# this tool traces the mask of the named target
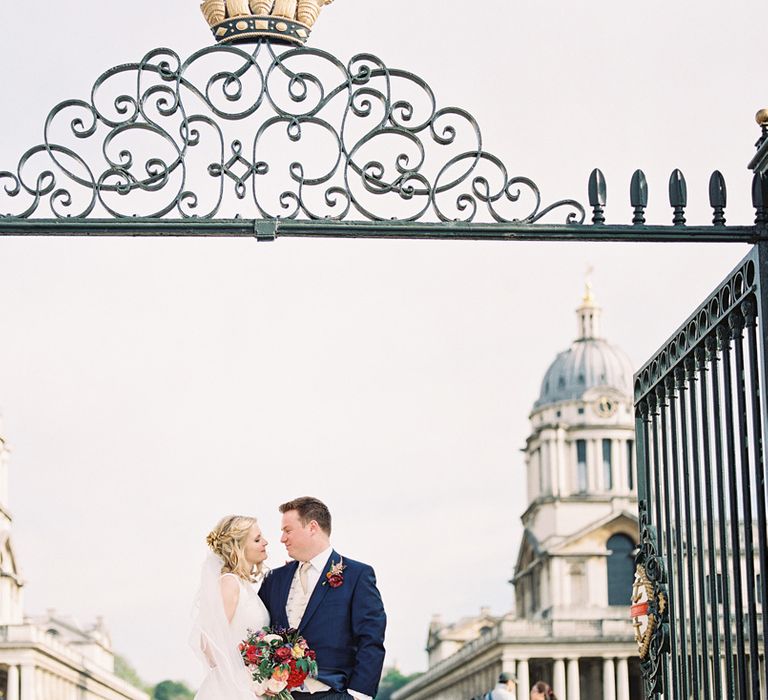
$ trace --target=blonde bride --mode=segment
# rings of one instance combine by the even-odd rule
[[[195,602],[194,621],[191,644],[206,668],[206,675],[195,700],[254,700],[256,693],[239,651],[239,644],[248,634],[248,630],[257,630],[270,624],[269,615],[257,592],[256,583],[267,555],[266,550],[267,542],[262,535],[256,519],[244,516],[227,516],[220,521],[206,538],[210,551],[203,565],[200,586]]]

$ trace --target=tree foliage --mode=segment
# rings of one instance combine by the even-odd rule
[[[378,692],[376,696],[376,700],[390,700],[393,693],[411,681],[419,677],[422,673],[416,673],[408,675],[403,675],[395,666],[384,670]]]
[[[126,658],[118,654],[115,654],[115,675],[135,687],[146,692],[150,691],[149,687],[140,677],[134,667],[130,664]]]
[[[143,681],[133,666],[129,663],[125,657],[115,654],[115,675],[137,688],[147,693],[152,700],[193,700],[194,694],[184,682],[168,680],[162,681],[153,687]]]
[[[152,700],[192,700],[195,694],[182,682],[167,680],[156,685],[152,691]]]

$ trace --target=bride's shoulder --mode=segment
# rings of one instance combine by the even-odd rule
[[[225,591],[232,591],[239,590],[241,583],[241,578],[232,573],[225,573],[220,575],[219,580],[220,587]]]

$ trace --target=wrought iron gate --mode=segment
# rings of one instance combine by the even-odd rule
[[[765,640],[768,635],[768,623],[761,606],[768,597],[767,568],[765,450],[766,322],[768,315],[768,246],[760,242],[635,376],[635,394],[641,539],[638,563],[648,594],[647,622],[643,664],[647,698],[766,698]]]
[[[282,237],[405,239],[753,243],[753,251],[639,372],[635,383],[641,536],[639,556],[647,626],[641,630],[644,678],[648,698],[768,698],[764,645],[768,630],[761,606],[768,597],[764,434],[768,434],[765,405],[768,286],[768,109],[757,114],[763,132],[752,161],[754,224],[726,225],[726,182],[717,170],[709,182],[712,225],[687,225],[688,192],[684,175],[675,169],[669,180],[670,225],[647,224],[648,184],[642,171],[636,171],[629,186],[631,223],[606,222],[607,188],[603,172],[594,169],[588,181],[588,207],[572,198],[545,205],[536,182],[511,170],[486,146],[478,121],[463,107],[441,107],[427,82],[411,72],[390,67],[372,54],[360,54],[345,62],[320,49],[294,48],[279,50],[262,35],[247,50],[233,45],[206,47],[185,58],[168,49],[151,50],[139,60],[110,68],[97,78],[88,99],[68,99],[54,107],[46,118],[41,142],[26,150],[11,170],[0,170],[0,236],[235,236],[267,241]],[[226,42],[230,32],[298,32],[302,26],[270,16],[228,20],[211,12],[215,36]],[[325,163],[315,168],[290,149],[302,147]],[[565,223],[545,223],[549,215],[561,215]]]

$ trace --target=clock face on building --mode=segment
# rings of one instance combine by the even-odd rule
[[[605,418],[611,417],[616,413],[618,405],[616,401],[607,397],[601,397],[594,405],[594,409],[598,416]]]

